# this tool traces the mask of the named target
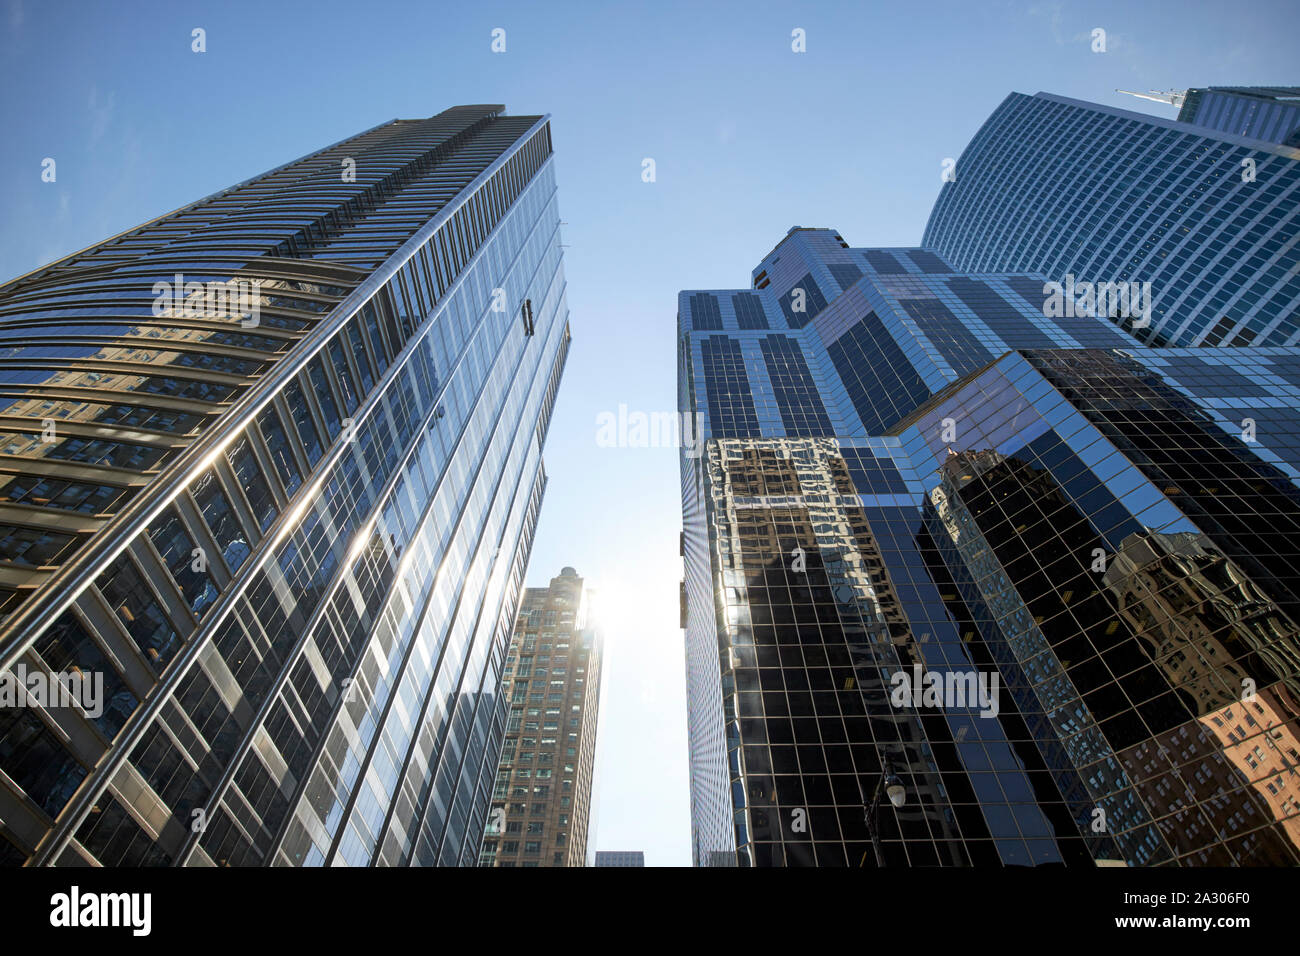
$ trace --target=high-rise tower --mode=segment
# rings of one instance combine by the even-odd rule
[[[678,303],[679,407],[689,426],[681,457],[693,852],[697,865],[949,866],[1143,864],[1294,864],[1300,861],[1300,626],[1300,348],[1150,349],[1102,315],[1061,308],[1062,291],[1035,275],[963,273],[928,249],[854,249],[833,230],[795,228],[754,268],[752,288],[681,292]]]
[[[6,676],[0,720],[0,862],[36,865],[451,865],[475,862],[506,713],[498,683],[545,482],[540,453],[569,341],[549,121],[539,116],[504,116],[502,106],[461,106],[424,120],[389,121],[0,286],[0,657]],[[38,688],[71,687],[76,693],[25,693],[17,677]]]
[[[506,662],[503,692],[509,707],[505,737],[479,864],[500,867],[582,867],[587,861],[595,765],[603,643],[601,631],[592,620],[584,580],[569,566],[546,587],[525,590]]]

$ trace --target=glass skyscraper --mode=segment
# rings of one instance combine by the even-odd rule
[[[497,689],[545,482],[541,452],[569,341],[549,120],[488,105],[455,107],[429,119],[389,121],[0,286],[0,701],[0,862],[12,865],[474,865],[489,803],[507,708]]]
[[[1285,112],[1297,109],[1283,100],[1249,96],[1252,105],[1280,113],[1274,123],[1241,126],[1206,97],[1242,96],[1195,91],[1203,108],[1189,111],[1190,93],[1179,122],[1047,94],[1010,94],[986,121],[956,163],[953,181],[944,183],[921,242],[961,272],[1038,272],[1050,280],[1096,283],[1149,282],[1151,309],[1142,317],[1110,315],[1148,345],[1295,345],[1300,333],[1300,148],[1280,144]]]
[[[598,726],[603,639],[591,616],[585,582],[572,567],[564,567],[546,588],[526,589],[507,655],[502,693],[508,700],[507,726],[478,865],[489,867],[582,867],[587,861]]]
[[[1151,348],[1106,316],[1052,308],[1042,275],[964,271],[932,249],[855,249],[833,230],[794,228],[754,269],[750,289],[683,291],[678,302],[679,405],[689,437],[681,453],[693,855],[697,865],[943,866],[1297,864],[1300,856],[1300,349]],[[1079,106],[1011,100],[1012,106],[1068,113]],[[975,221],[974,245],[1003,238]],[[1074,243],[1068,219],[1052,235]],[[950,186],[935,217],[954,207]]]

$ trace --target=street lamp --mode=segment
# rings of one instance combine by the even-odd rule
[[[906,789],[901,779],[894,769],[892,759],[886,755],[882,769],[882,773],[877,783],[871,802],[866,808],[865,820],[872,843],[878,868],[885,866],[879,838],[877,823],[878,811],[882,796],[887,796],[892,806],[899,809],[906,803]]]

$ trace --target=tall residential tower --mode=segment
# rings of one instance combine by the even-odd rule
[[[0,286],[0,668],[0,863],[37,865],[472,865],[476,859],[507,710],[499,681],[545,481],[540,452],[569,342],[549,120],[488,106],[460,106],[428,119],[389,121]],[[20,682],[77,681],[102,693],[28,695]]]
[[[493,799],[479,861],[482,866],[511,867],[585,866],[587,860],[596,749],[603,642],[600,631],[589,618],[588,596],[583,580],[572,567],[564,567],[547,588],[526,589],[509,648],[502,691],[509,708],[505,740],[496,777]]]

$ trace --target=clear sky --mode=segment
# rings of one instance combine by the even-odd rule
[[[552,114],[573,344],[545,455],[550,482],[528,575],[536,587],[570,564],[601,590],[607,642],[595,847],[644,851],[649,865],[690,864],[683,641],[678,626],[679,476],[675,450],[598,447],[596,422],[601,412],[676,410],[674,323],[679,289],[747,287],[751,268],[793,225],[834,227],[854,246],[917,245],[939,187],[942,161],[959,154],[980,124],[1008,93],[1043,91],[1173,117],[1175,110],[1114,92],[1212,85],[1300,85],[1296,54],[1300,7],[1292,0],[1079,3],[1065,2],[708,3],[440,2],[32,2],[0,0],[0,281],[391,118],[423,117],[460,103],[505,103],[508,112]],[[45,156],[57,159],[57,182],[40,181]],[[206,30],[206,53],[191,52],[191,30]],[[1092,30],[1106,30],[1106,53],[1092,52]],[[505,29],[506,51],[491,52],[493,29]],[[806,53],[791,51],[795,28],[805,30]],[[655,160],[655,182],[641,179],[646,158]]]

